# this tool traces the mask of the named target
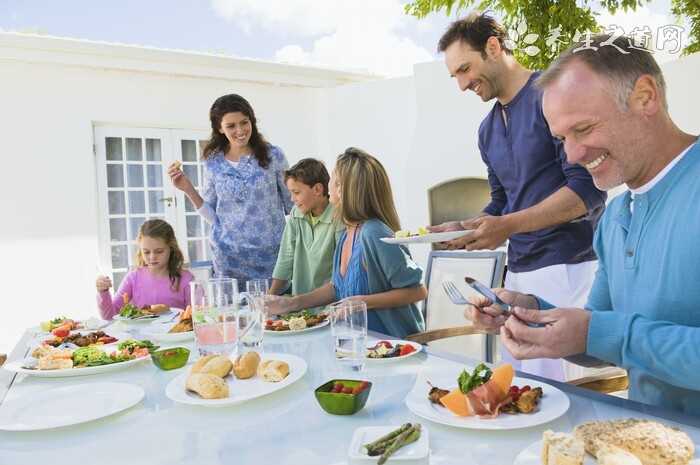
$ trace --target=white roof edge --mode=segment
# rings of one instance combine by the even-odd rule
[[[33,63],[43,63],[138,72],[189,76],[194,77],[306,87],[330,87],[357,82],[384,79],[384,77],[374,74],[317,67],[278,63],[192,51],[163,49],[154,47],[93,41],[89,40],[0,31],[0,59]]]

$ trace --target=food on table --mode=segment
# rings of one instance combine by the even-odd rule
[[[323,312],[317,314],[309,310],[303,310],[299,312],[294,312],[279,316],[279,319],[268,319],[266,322],[265,329],[272,331],[296,331],[316,326],[324,321],[328,318],[328,314]],[[303,328],[300,319],[304,319]]]
[[[179,315],[178,322],[167,332],[172,333],[179,333],[193,331],[192,315],[192,311],[191,306],[188,305],[184,311]]]
[[[65,317],[61,316],[48,321],[42,321],[40,324],[41,331],[50,332],[59,327],[67,327],[69,331],[78,328],[79,324],[73,320]]]
[[[201,357],[193,366],[191,370],[191,374],[211,374],[221,378],[225,377],[232,371],[233,364],[229,358],[222,355],[212,354]]]
[[[586,452],[597,457],[601,444],[606,443],[623,449],[633,454],[645,465],[685,465],[689,463],[695,452],[694,444],[685,432],[651,420],[635,419],[619,419],[606,421],[594,421],[581,424],[574,429],[574,435],[584,442]]]
[[[229,388],[227,382],[222,378],[213,374],[205,373],[194,373],[189,375],[186,381],[186,389],[196,393],[204,399],[217,399],[229,397]]]
[[[420,438],[421,430],[421,423],[414,424],[406,423],[397,429],[385,435],[370,443],[363,445],[363,451],[370,456],[381,456],[376,464],[382,465],[387,461],[390,456],[402,447],[416,441]]]
[[[410,344],[398,344],[392,345],[392,343],[388,341],[380,341],[372,347],[368,348],[367,357],[377,359],[398,357],[407,355],[416,351],[415,347]]]
[[[543,433],[541,456],[542,465],[583,465],[583,462],[585,454],[583,442],[576,438],[570,434],[550,431],[552,430],[548,430]]]
[[[36,359],[36,363],[29,361],[25,362],[24,368],[44,370],[52,370],[98,366],[122,362],[142,357],[148,356],[151,350],[158,349],[149,341],[141,341],[129,340],[118,344],[118,350],[108,354],[96,345],[81,347],[75,350],[54,348],[48,345],[42,345],[33,350],[31,355]]]
[[[368,381],[348,380],[331,380],[316,388],[314,392],[316,398],[321,407],[328,413],[339,415],[350,415],[355,413],[363,408],[369,396],[372,384]]]
[[[130,302],[130,297],[128,293],[124,293],[122,297],[124,304],[119,313],[120,317],[131,319],[147,317],[153,317],[171,310],[168,306],[161,304],[148,305],[140,308]]]
[[[428,234],[429,230],[425,227],[419,227],[416,233],[412,232],[409,230],[402,230],[396,231],[394,237],[397,238],[404,238],[418,236],[423,236]]]
[[[289,375],[289,366],[285,361],[271,360],[267,360],[260,363],[257,369],[257,374],[262,377],[263,380],[269,382],[280,382]]]
[[[129,355],[136,355],[137,357],[146,356],[160,347],[155,345],[149,340],[139,340],[129,339],[118,344],[118,349],[119,351]]]
[[[148,306],[142,307],[142,311],[143,311],[154,314],[161,314],[170,311],[170,307],[164,304],[155,304]]]
[[[182,347],[175,347],[177,348],[164,349],[153,352],[151,356],[154,363],[158,368],[165,370],[169,370],[181,368],[187,363],[190,353],[189,349]]]
[[[105,333],[102,331],[96,331],[85,334],[75,333],[77,334],[62,336],[64,337],[57,336],[53,338],[43,341],[44,344],[56,347],[64,343],[71,343],[81,347],[85,347],[94,344],[108,344],[119,341],[118,339]]]
[[[42,352],[38,352],[35,350],[32,355],[39,359],[38,360],[37,369],[42,370],[46,370],[69,369],[74,367],[73,357],[73,350],[67,349],[53,349],[48,347]]]
[[[623,449],[603,442],[598,449],[597,461],[599,465],[642,465],[642,462],[637,457]]]
[[[458,416],[471,416],[476,415],[482,418],[494,418],[501,413],[530,413],[536,410],[543,393],[541,388],[530,389],[530,386],[519,387],[511,385],[514,374],[514,370],[510,364],[502,365],[492,370],[482,363],[475,367],[472,374],[465,370],[458,377],[458,387],[450,391],[432,386],[428,394],[429,400],[434,403],[440,403],[451,412]]]
[[[255,376],[258,366],[260,363],[260,357],[257,352],[251,351],[237,357],[233,364],[233,374],[239,379],[247,379]]]

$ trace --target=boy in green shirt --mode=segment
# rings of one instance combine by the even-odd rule
[[[291,212],[284,231],[269,293],[279,295],[288,290],[291,280],[291,293],[295,295],[307,293],[331,280],[334,250],[343,227],[334,220],[334,211],[328,200],[328,189],[329,175],[323,163],[315,159],[307,158],[300,161],[285,172],[285,182],[295,205]]]

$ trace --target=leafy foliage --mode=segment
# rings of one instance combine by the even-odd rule
[[[677,18],[688,17],[690,24],[690,35],[691,41],[682,52],[686,55],[700,51],[700,2],[697,0],[672,0],[672,12]]]

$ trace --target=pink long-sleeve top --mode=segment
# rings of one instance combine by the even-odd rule
[[[123,280],[115,296],[112,298],[108,290],[98,293],[97,300],[101,317],[106,320],[112,319],[120,310],[123,306],[123,294],[127,293],[130,297],[129,301],[139,308],[149,305],[162,304],[172,307],[184,309],[190,302],[190,291],[189,284],[194,278],[191,272],[183,269],[178,290],[172,290],[170,278],[166,276],[154,276],[147,268],[143,267],[127,274]]]

